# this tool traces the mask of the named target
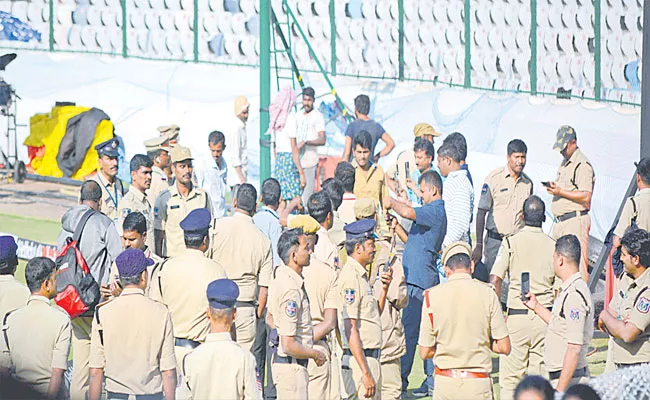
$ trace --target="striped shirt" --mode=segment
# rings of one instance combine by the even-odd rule
[[[450,173],[443,182],[443,198],[445,205],[447,220],[447,229],[445,237],[443,241],[443,248],[452,243],[458,241],[464,241],[469,243],[469,234],[470,226],[474,204],[474,192],[465,170],[458,170]]]

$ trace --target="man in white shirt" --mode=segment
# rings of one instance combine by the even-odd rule
[[[309,87],[305,87],[302,92],[303,98],[303,112],[297,112],[295,116],[297,145],[300,152],[300,162],[304,171],[306,183],[303,191],[302,198],[303,204],[307,204],[310,197],[314,192],[317,168],[319,159],[317,148],[326,144],[325,124],[323,115],[318,111],[314,109],[315,92],[313,88]]]
[[[239,96],[235,99],[234,112],[235,116],[232,121],[232,125],[226,133],[227,137],[228,149],[224,151],[224,157],[230,168],[227,175],[227,185],[231,188],[237,184],[242,184],[247,182],[247,147],[246,124],[249,113],[249,104],[245,96]]]
[[[452,243],[459,241],[469,243],[469,232],[474,203],[474,192],[467,175],[467,171],[462,169],[460,164],[461,156],[457,147],[449,143],[445,144],[438,149],[437,156],[438,167],[441,173],[445,178],[443,185],[443,196],[447,218],[447,227],[446,234],[443,241],[443,248]]]
[[[227,179],[228,171],[227,163],[223,156],[226,146],[225,137],[223,133],[219,131],[214,131],[210,133],[208,140],[211,156],[205,159],[199,164],[195,170],[195,176],[198,186],[208,193],[212,202],[213,218],[220,218],[226,215],[226,211],[225,196],[228,189]]]

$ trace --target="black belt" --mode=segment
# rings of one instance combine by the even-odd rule
[[[190,349],[193,349],[199,346],[201,344],[198,342],[193,340],[182,338],[175,338],[175,346],[182,347]]]
[[[134,395],[136,400],[163,400],[163,392],[154,394],[148,395]],[[122,400],[128,400],[131,395],[127,394],[107,391],[107,398],[113,400],[113,399]]]
[[[616,368],[619,369],[623,369],[637,366],[646,364],[648,363],[635,363],[627,364],[615,363]]]
[[[575,211],[567,213],[564,214],[556,217],[557,222],[563,222],[572,218],[587,215],[589,211],[590,210],[583,210],[581,211]]]
[[[235,307],[236,306],[237,308],[248,307],[257,307],[257,305],[255,301],[236,301]]]
[[[273,360],[273,363],[280,364],[297,364],[302,366],[306,368],[308,364],[308,359],[297,359],[293,357],[289,356],[284,357],[276,354]]]
[[[495,240],[502,241],[504,236],[500,234],[495,231],[491,230],[487,230],[487,237]]]
[[[363,352],[366,357],[370,357],[379,360],[380,356],[380,349],[363,349]],[[350,349],[344,349],[343,352],[344,355],[352,356],[352,353]]]
[[[508,316],[515,315],[525,315],[529,313],[530,310],[532,313],[532,310],[524,309],[508,309],[507,314]],[[547,307],[548,311],[552,311],[551,309]]]
[[[587,367],[582,367],[584,368],[576,369],[572,377],[573,378],[585,377],[588,376],[588,372]],[[549,379],[552,380],[559,379],[560,376],[562,371],[560,370],[561,371],[557,371],[549,372]]]

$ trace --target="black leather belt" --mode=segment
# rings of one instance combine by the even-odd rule
[[[131,395],[127,394],[107,391],[107,399],[112,400],[128,400]],[[134,395],[136,400],[163,400],[163,392],[154,394],[150,395]]]
[[[280,356],[276,354],[273,360],[273,363],[280,364],[297,364],[302,366],[306,368],[308,364],[308,360],[306,359],[297,359],[293,357],[289,356],[283,357],[285,356]]]
[[[647,364],[645,363],[637,363],[627,364],[615,363],[616,368],[619,369],[623,369],[632,367],[644,364]]]
[[[585,377],[588,376],[588,372],[587,367],[582,367],[584,368],[576,369],[572,377],[573,378]],[[559,379],[560,376],[562,371],[560,370],[561,371],[557,371],[549,372],[549,379],[552,380]]]
[[[198,342],[193,340],[182,338],[175,338],[175,346],[182,347],[190,349],[193,349],[199,346],[201,344]]]
[[[375,359],[379,360],[380,356],[380,349],[363,349],[364,355],[367,357],[375,358]],[[352,356],[352,353],[350,349],[344,349],[343,352],[344,355]]]
[[[257,307],[257,305],[255,301],[236,301],[235,307],[236,306],[237,308],[250,307]]]
[[[575,211],[567,213],[564,214],[556,217],[556,221],[559,222],[563,222],[572,218],[587,215],[589,211],[590,210],[584,210],[580,211]]]
[[[487,237],[495,240],[502,241],[504,236],[500,234],[495,231],[491,230],[487,230]]]
[[[524,309],[508,309],[507,314],[508,316],[515,315],[526,315],[530,312],[534,312],[532,310]],[[547,307],[548,311],[552,311],[552,309]]]

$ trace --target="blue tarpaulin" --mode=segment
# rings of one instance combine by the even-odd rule
[[[34,39],[40,42],[41,40],[41,33],[31,27],[27,24],[14,17],[9,13],[0,10],[0,40],[4,40],[28,42]]]

